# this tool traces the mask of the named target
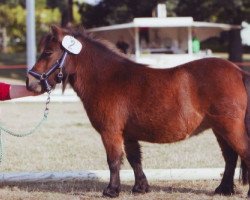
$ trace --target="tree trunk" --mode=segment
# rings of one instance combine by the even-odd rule
[[[72,24],[73,20],[73,0],[68,0],[68,2],[66,6],[62,8],[61,12],[62,16],[61,25],[62,27],[66,27],[71,24]]]
[[[242,42],[240,33],[240,29],[236,29],[229,31],[229,60],[233,62],[242,62],[242,58],[243,50]]]
[[[5,27],[2,29],[2,51],[3,53],[7,53],[8,49],[8,40],[7,31]]]

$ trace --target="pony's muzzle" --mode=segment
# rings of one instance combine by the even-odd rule
[[[40,81],[33,77],[32,75],[28,74],[26,78],[26,88],[30,91],[38,93],[42,93],[43,91],[42,85],[41,85]]]

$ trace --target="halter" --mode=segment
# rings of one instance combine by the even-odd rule
[[[64,66],[65,61],[68,54],[68,53],[75,54],[75,55],[79,54],[82,48],[82,44],[76,39],[72,36],[68,35],[64,36],[64,37],[62,41],[62,46],[64,47],[64,51],[61,57],[51,66],[47,72],[41,74],[30,70],[27,72],[35,78],[39,80],[43,89],[47,92],[51,91],[52,87],[49,83],[48,80],[48,79],[52,73],[53,73],[58,69],[60,70],[57,76],[56,82],[59,83],[61,83],[63,76],[62,69]]]
[[[58,69],[60,70],[58,74],[57,73],[57,77],[56,81],[57,83],[61,83],[63,76],[62,69],[64,66],[65,61],[68,54],[69,53],[65,50],[60,59],[55,62],[57,63],[55,63],[51,66],[47,72],[41,74],[30,70],[27,72],[35,78],[39,80],[42,86],[46,91],[47,92],[51,91],[52,88],[48,81],[48,79],[52,73],[53,73]]]

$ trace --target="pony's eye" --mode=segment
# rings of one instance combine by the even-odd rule
[[[54,52],[50,51],[44,51],[43,54],[45,56],[49,56]]]

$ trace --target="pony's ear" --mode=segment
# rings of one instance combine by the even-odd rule
[[[38,49],[38,53],[39,51],[40,53],[44,50],[47,38],[47,35],[44,36],[43,35],[41,39],[40,39],[38,47],[39,47]]]
[[[51,31],[54,37],[60,42],[62,41],[64,34],[64,30],[58,26],[54,25],[51,26]]]

